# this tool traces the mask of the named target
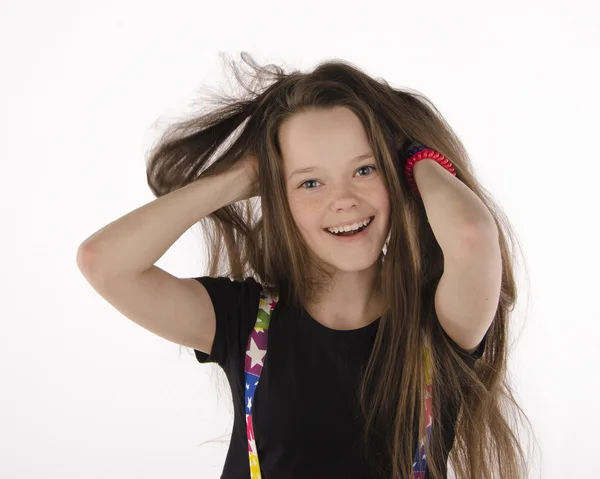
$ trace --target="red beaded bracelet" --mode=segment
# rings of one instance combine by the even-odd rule
[[[416,162],[425,159],[432,159],[440,164],[450,173],[456,176],[456,173],[453,166],[445,156],[435,150],[429,149],[423,146],[414,146],[408,152],[408,158],[405,164],[405,176],[409,185],[416,194],[420,196],[413,174],[413,169]]]

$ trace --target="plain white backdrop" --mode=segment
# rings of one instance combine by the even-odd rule
[[[313,2],[196,2],[188,1],[22,2],[4,0],[0,5],[0,117],[2,282],[0,308],[0,477],[7,479],[150,479],[182,477],[219,478],[224,463],[232,420],[228,395],[218,395],[218,366],[198,364],[191,354],[129,321],[94,291],[76,267],[76,249],[91,233],[154,198],[146,185],[145,153],[171,119],[189,112],[201,88],[228,88],[220,52],[239,60],[242,50],[251,53],[257,61],[306,70],[325,59],[342,58],[395,86],[409,86],[429,96],[464,142],[480,181],[501,205],[518,233],[526,262],[520,265],[520,298],[514,317],[510,370],[520,403],[532,421],[540,445],[530,478],[600,478],[598,426],[600,305],[598,301],[600,176],[598,141],[600,102],[600,17],[596,1],[542,2]],[[206,275],[201,234],[192,227],[156,264],[179,278]]]

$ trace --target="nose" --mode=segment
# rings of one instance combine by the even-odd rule
[[[356,195],[352,186],[345,183],[341,183],[330,188],[330,202],[332,210],[345,209],[349,209],[352,207],[357,205],[357,199]]]

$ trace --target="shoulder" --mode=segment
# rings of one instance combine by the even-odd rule
[[[202,354],[198,357],[200,362],[215,362],[223,366],[238,364],[239,360],[244,358],[247,340],[259,316],[259,309],[262,302],[261,296],[262,286],[254,277],[248,277],[238,280],[225,276],[204,276],[193,278],[202,283],[208,293],[213,304],[216,322],[215,333],[211,355]]]
[[[212,277],[208,276],[195,278],[204,285],[212,300],[218,317],[234,315],[241,319],[243,324],[254,323],[260,310],[270,315],[280,301],[280,295],[277,286],[264,284],[251,276],[238,280],[223,276]]]
[[[227,301],[229,305],[237,305],[247,299],[255,297],[258,298],[262,287],[252,276],[239,280],[235,280],[225,276],[203,276],[194,278],[203,284],[211,296],[217,299],[222,299]]]

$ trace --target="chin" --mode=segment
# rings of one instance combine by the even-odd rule
[[[324,260],[328,267],[333,268],[336,272],[350,273],[354,273],[368,270],[375,267],[378,267],[380,263],[380,256],[378,255],[374,258],[363,258],[361,262],[361,260],[342,262],[339,264],[330,263]]]

